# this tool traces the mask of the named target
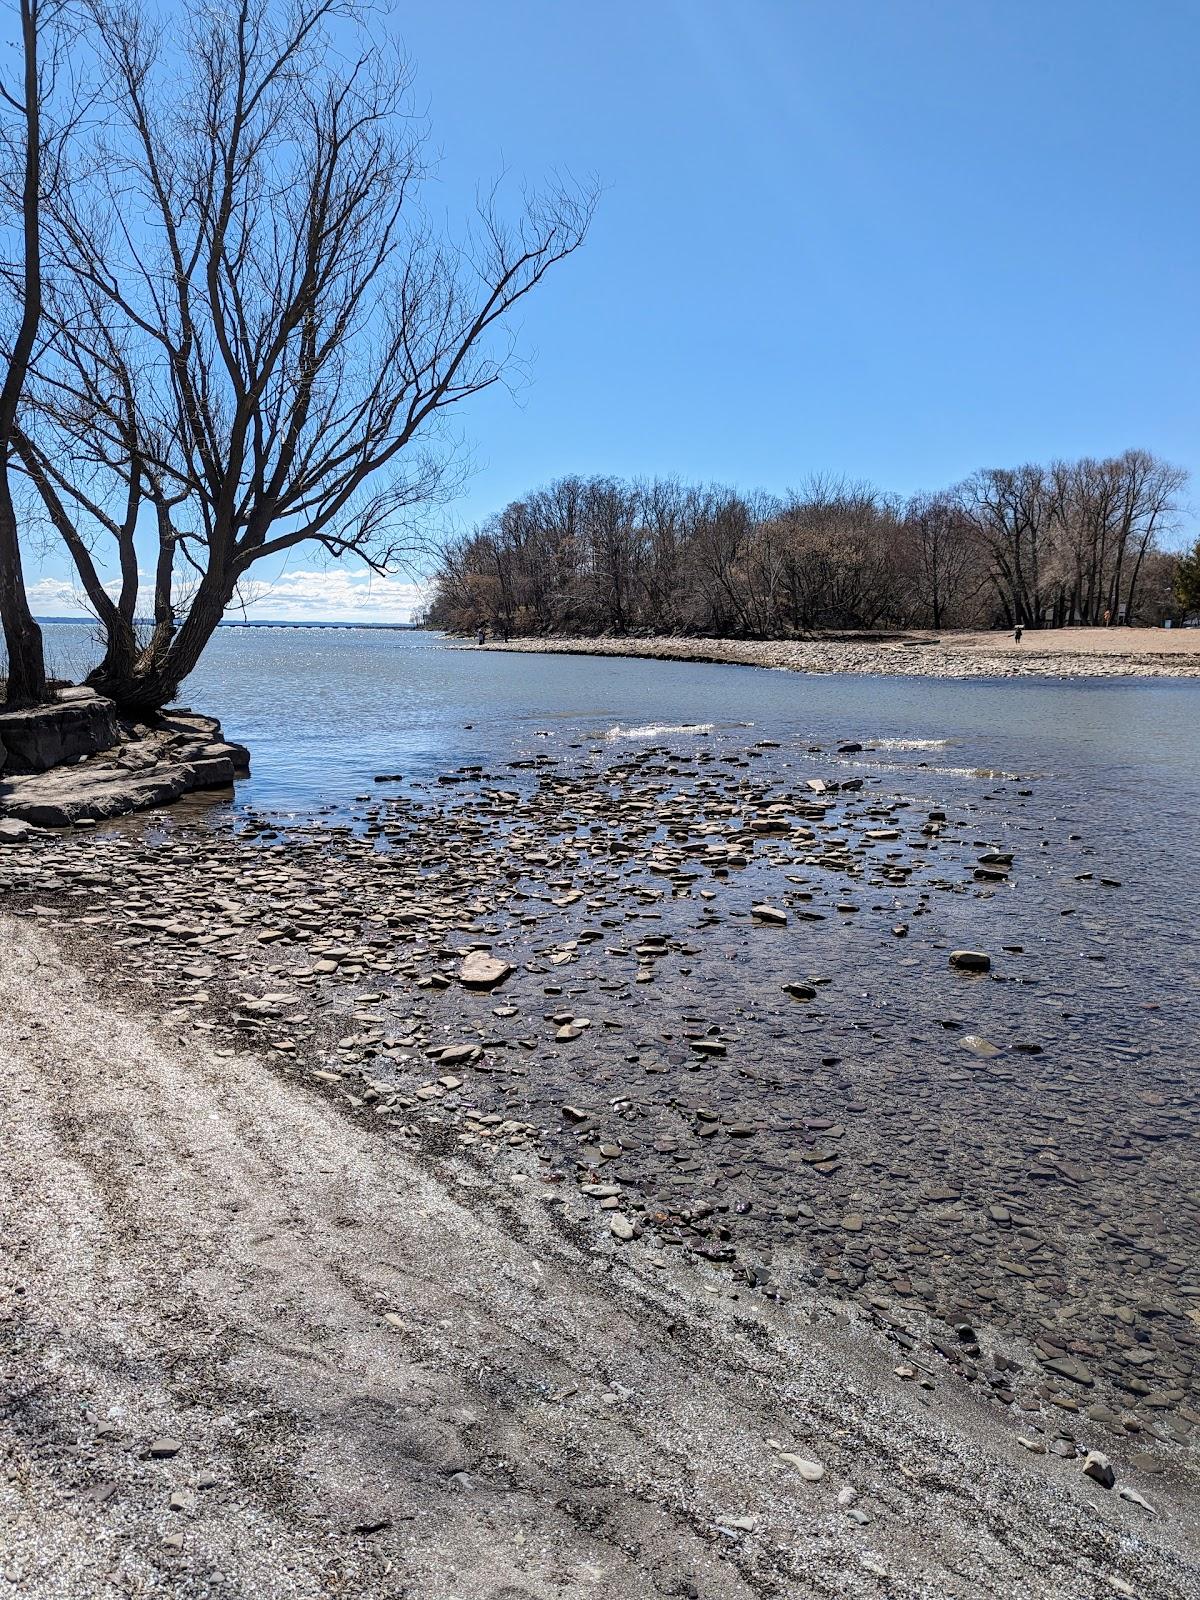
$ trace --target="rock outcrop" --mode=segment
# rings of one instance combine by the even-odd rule
[[[0,817],[38,826],[57,828],[98,821],[167,804],[190,792],[226,788],[249,769],[249,754],[243,746],[224,741],[218,721],[184,710],[163,713],[148,724],[121,721],[112,702],[85,690],[66,690],[53,705],[0,715],[0,732],[7,754],[7,764],[0,763]]]
[[[120,742],[120,732],[114,703],[83,687],[61,690],[52,704],[11,711],[0,710],[0,774],[44,772],[68,762],[113,748]]]

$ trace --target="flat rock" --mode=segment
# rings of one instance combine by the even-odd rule
[[[813,985],[801,982],[790,982],[782,986],[785,992],[794,999],[805,1001],[815,999],[817,991]]]
[[[777,926],[785,926],[788,921],[787,913],[766,903],[753,906],[752,913],[755,920],[761,923]]]
[[[113,702],[88,690],[67,691],[48,704],[16,710],[0,711],[0,769],[10,774],[43,772],[67,762],[113,748],[119,743],[120,734]]]
[[[61,828],[83,821],[98,821],[168,804],[188,792],[231,785],[236,775],[232,760],[222,756],[181,763],[164,762],[145,771],[131,772],[113,764],[68,766],[28,775],[15,775],[0,782],[0,813],[46,827]]]
[[[169,1459],[177,1455],[182,1448],[181,1441],[169,1436],[161,1436],[150,1441],[144,1454],[150,1459]]]
[[[511,964],[480,952],[471,952],[465,958],[459,970],[459,981],[467,988],[487,991],[494,988],[503,982],[514,970]]]
[[[0,846],[28,843],[41,831],[31,823],[15,818],[0,818]]]

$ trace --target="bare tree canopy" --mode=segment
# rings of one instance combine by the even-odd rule
[[[1159,537],[1173,528],[1186,474],[1136,449],[1117,458],[979,472],[955,488],[901,502],[864,485],[818,477],[788,496],[743,496],[721,487],[688,488],[671,479],[631,485],[609,478],[565,478],[512,504],[464,538],[452,539],[444,549],[428,620],[461,631],[488,625],[503,633],[653,632],[766,638],[793,636],[820,629],[952,628],[1023,624],[1030,627],[1134,621],[1143,600],[1153,621],[1171,612],[1170,579],[1156,553]]]
[[[88,0],[93,37],[111,93],[111,115],[76,159],[75,181],[53,197],[48,228],[55,280],[45,313],[54,330],[39,358],[14,447],[105,628],[106,656],[92,681],[126,705],[161,706],[191,669],[252,565],[307,543],[386,571],[412,543],[412,513],[442,490],[449,460],[436,426],[446,409],[500,381],[512,347],[501,326],[511,309],[584,240],[595,191],[561,183],[527,199],[517,219],[506,223],[494,193],[482,202],[472,228],[457,242],[422,206],[428,136],[409,108],[410,75],[400,55],[352,5],[332,0],[223,0],[191,7],[170,31],[128,3]],[[139,637],[136,537],[149,526],[157,543],[153,630]],[[106,589],[100,556],[115,557],[123,578],[115,597]]]

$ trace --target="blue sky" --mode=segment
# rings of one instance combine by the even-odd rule
[[[456,425],[476,466],[463,496],[437,519],[466,524],[560,473],[656,474],[782,490],[818,470],[849,474],[901,492],[953,482],[976,467],[1145,446],[1196,472],[1200,467],[1200,184],[1197,177],[1200,5],[1164,0],[837,0],[441,0],[395,10],[442,159],[430,202],[456,219],[471,209],[476,183],[505,168],[512,197],[551,168],[596,175],[606,187],[589,244],[526,303],[518,330],[530,377],[516,398],[497,390],[458,412]],[[296,558],[253,614],[387,619],[405,614],[412,587]],[[66,611],[65,563],[52,554],[34,568],[36,607],[45,615]]]

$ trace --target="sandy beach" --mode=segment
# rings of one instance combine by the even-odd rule
[[[7,1234],[3,1311],[8,1445],[0,1493],[4,1576],[23,1594],[74,1600],[149,1592],[284,1597],[340,1593],[439,1600],[536,1600],[581,1595],[743,1597],[787,1594],[924,1597],[1129,1595],[1180,1600],[1200,1582],[1200,1553],[1191,1506],[1168,1484],[1153,1490],[1156,1514],[1101,1488],[1069,1463],[1022,1447],[1017,1425],[994,1423],[938,1379],[923,1389],[896,1379],[894,1355],[818,1304],[780,1311],[641,1248],[621,1250],[561,1218],[561,1197],[519,1169],[406,1147],[250,1054],[177,1040],[95,989],[41,928],[2,917],[0,1087],[10,1128],[3,1178]]]
[[[810,673],[848,673],[933,676],[947,678],[1042,676],[1062,678],[1107,677],[1200,677],[1200,629],[1083,628],[1056,630],[1027,630],[1019,644],[1010,632],[940,634],[913,632],[880,638],[865,636],[816,638],[802,641],[764,641],[671,637],[633,638],[519,638],[504,642],[489,639],[487,649],[642,657],[653,659],[727,663]]]

